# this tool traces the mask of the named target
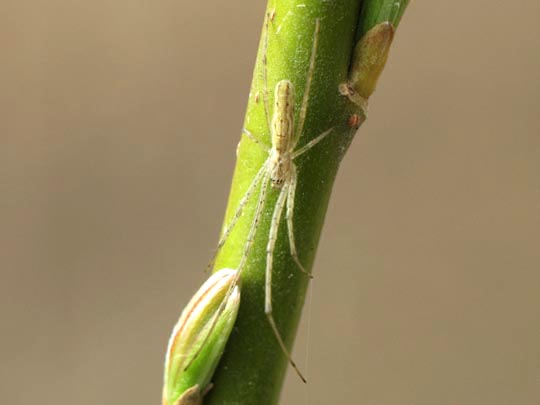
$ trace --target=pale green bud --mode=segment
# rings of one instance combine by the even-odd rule
[[[340,93],[348,97],[353,103],[357,105],[362,112],[362,116],[361,121],[363,121],[367,113],[367,106],[369,98],[375,90],[378,79],[384,68],[387,60],[390,48],[394,35],[394,28],[390,22],[384,22],[374,26],[358,41],[353,54],[353,60],[349,74],[349,79],[347,83],[342,83],[339,88]]]
[[[354,50],[353,61],[349,77],[349,84],[358,95],[366,99],[368,99],[375,90],[378,79],[384,68],[387,60],[390,48],[394,35],[394,28],[390,22],[384,22],[376,25],[364,34],[364,35],[358,42]]]
[[[230,269],[221,269],[212,275],[195,294],[183,311],[171,334],[166,355],[163,395],[163,405],[189,405],[201,403],[203,394],[209,386],[213,374],[223,352],[237,316],[240,300],[240,292],[237,283],[237,271]]]

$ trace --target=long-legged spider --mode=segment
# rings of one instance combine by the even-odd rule
[[[327,136],[333,128],[328,129],[298,149],[298,143],[302,135],[307,111],[308,98],[314,71],[320,21],[316,19],[307,79],[299,114],[298,126],[294,128],[294,106],[295,98],[294,85],[287,79],[281,80],[276,84],[272,120],[269,120],[269,112],[267,84],[267,69],[268,27],[274,16],[273,12],[266,15],[266,30],[263,46],[263,79],[264,83],[263,96],[265,114],[272,145],[268,147],[246,128],[242,129],[245,135],[268,153],[268,157],[255,176],[241,200],[230,222],[223,231],[216,250],[216,255],[224,244],[241,216],[246,205],[260,185],[255,212],[237,271],[237,279],[239,280],[249,255],[265,207],[269,186],[280,191],[274,207],[268,238],[266,253],[265,292],[265,313],[281,348],[292,366],[304,382],[306,381],[293,360],[279,332],[272,314],[272,279],[273,257],[279,226],[283,211],[286,205],[286,218],[291,256],[302,272],[309,275],[299,259],[296,247],[293,226],[294,205],[298,174],[294,160],[308,151]]]

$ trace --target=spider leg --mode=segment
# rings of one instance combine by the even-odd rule
[[[266,252],[267,256],[266,266],[265,291],[266,300],[265,311],[272,305],[267,303],[271,301],[272,279],[273,255],[278,233],[280,221],[287,196],[288,188],[286,184],[280,191],[274,210],[270,227]]]
[[[283,210],[288,194],[288,187],[286,184],[281,190],[276,203],[273,214],[269,234],[267,248],[267,261],[265,277],[265,313],[276,338],[283,352],[291,365],[302,380],[302,381],[306,382],[306,380],[294,362],[279,332],[272,314],[272,278],[273,256],[275,245],[277,239],[280,221]]]
[[[289,242],[291,255],[300,270],[311,278],[313,277],[304,267],[301,263],[299,259],[295,243],[293,223],[294,206],[295,198],[295,194],[297,182],[297,175],[296,168],[293,163],[291,167],[291,173],[290,184],[288,189],[287,208],[286,216],[288,233]]]
[[[267,159],[258,172],[251,183],[246,192],[240,201],[238,206],[231,221],[225,228],[221,236],[217,246],[211,259],[207,266],[206,271],[209,271],[213,265],[218,254],[228,238],[234,227],[238,221],[242,214],[244,208],[247,203],[261,180],[266,172],[270,161],[271,160]]]
[[[334,128],[335,127],[332,127],[307,143],[307,144],[296,150],[291,154],[291,158],[294,159],[299,156],[301,155],[313,147],[328,135],[329,135]]]
[[[255,235],[259,225],[262,215],[266,200],[266,197],[269,184],[270,175],[267,170],[262,177],[262,183],[258,201],[256,206],[255,213],[253,219],[247,238],[244,248],[243,254],[237,269],[239,273],[242,271],[245,264],[247,260],[252,246],[254,241]]]
[[[263,72],[263,99],[264,109],[268,130],[270,135],[272,133],[271,129],[269,112],[268,89],[268,84],[267,61],[268,42],[269,30],[269,21],[273,21],[274,14],[269,12],[266,16],[265,26],[265,30],[263,42],[262,58]]]
[[[197,351],[190,360],[184,369],[186,371],[197,357],[198,357],[216,326],[219,318],[226,306],[227,301],[231,295],[234,288],[240,281],[241,274],[246,262],[253,243],[254,237],[263,212],[269,181],[269,172],[263,172],[262,183],[260,192],[253,220],[244,249],[243,255],[237,269],[236,275],[213,318],[210,326],[206,333],[206,334]],[[266,161],[264,167],[266,166]],[[256,181],[254,180],[252,184]]]
[[[298,125],[293,143],[293,145],[296,145],[303,131],[303,129],[307,112],[309,92],[310,92],[311,84],[315,66],[315,61],[318,42],[318,37],[320,26],[320,20],[316,18],[315,23],[315,28],[312,48],[309,67],[308,70],[307,79],[300,110]]]
[[[270,148],[264,144],[261,140],[257,139],[252,133],[245,128],[243,128],[242,132],[251,140],[264,151],[269,152]]]

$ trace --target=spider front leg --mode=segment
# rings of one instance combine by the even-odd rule
[[[297,174],[296,167],[293,163],[291,166],[291,174],[290,181],[288,189],[287,208],[286,217],[290,250],[291,255],[300,270],[311,278],[314,278],[304,267],[301,263],[299,259],[296,247],[294,234],[293,221],[294,210],[295,194],[297,183]]]
[[[271,149],[260,140],[255,137],[252,133],[245,128],[242,129],[243,133],[259,147],[263,150],[267,152]]]
[[[213,318],[209,328],[197,351],[187,365],[186,370],[199,355],[212,332],[216,327],[218,319],[223,312],[226,304],[235,286],[239,284],[241,280],[241,275],[248,258],[255,236],[260,221],[263,213],[270,179],[267,167],[270,164],[268,159],[263,165],[250,185],[246,193],[240,203],[235,213],[235,217],[231,223],[226,229],[223,236],[219,242],[222,247],[232,229],[232,228],[240,216],[243,208],[246,204],[251,194],[258,184],[261,183],[258,201],[257,202],[253,219],[239,264],[237,268],[236,274],[216,313]]]
[[[267,260],[266,259],[265,288],[265,293],[266,297],[271,297],[272,279],[273,257],[274,250],[277,239],[281,217],[287,196],[288,185],[284,185],[279,194],[272,216],[270,227],[266,252]],[[269,305],[265,305],[265,310],[271,307],[271,299],[267,299],[266,301]]]
[[[276,325],[272,312],[272,281],[273,255],[278,233],[281,216],[285,205],[285,201],[288,196],[288,186],[286,183],[280,191],[274,210],[272,217],[269,234],[267,248],[267,261],[265,277],[265,313],[272,328],[275,336],[283,352],[291,365],[302,380],[302,381],[306,382],[306,380],[296,365],[283,340]]]
[[[261,188],[254,215],[252,223],[245,244],[243,252],[241,259],[237,268],[238,274],[241,274],[249,256],[250,251],[254,241],[256,232],[258,228],[264,209],[270,179],[269,173],[265,170],[262,180]],[[266,167],[268,159],[263,167]]]
[[[213,265],[218,254],[226,242],[229,236],[242,214],[243,210],[262,178],[264,178],[270,161],[267,159],[263,165],[259,170],[246,192],[240,201],[238,206],[231,221],[225,228],[219,240],[218,244],[210,261],[207,267],[206,271],[209,271]]]

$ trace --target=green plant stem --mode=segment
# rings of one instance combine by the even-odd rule
[[[275,18],[269,27],[267,57],[269,112],[271,117],[274,85],[280,80],[289,79],[296,88],[295,117],[297,121],[307,78],[316,18],[320,19],[320,25],[315,70],[309,96],[307,116],[299,147],[331,127],[333,132],[320,143],[296,160],[298,175],[294,214],[294,233],[300,260],[306,269],[311,270],[332,188],[339,164],[350,144],[356,131],[350,124],[351,116],[360,112],[356,106],[338,92],[339,85],[347,81],[352,52],[356,38],[380,21],[398,22],[408,1],[384,0],[335,0],[331,1],[311,0],[269,0],[268,12],[275,10]],[[269,189],[263,215],[241,279],[241,303],[238,318],[223,357],[213,378],[214,387],[205,399],[206,405],[246,404],[269,405],[277,403],[288,363],[279,346],[264,313],[266,254],[269,228],[278,190]],[[290,254],[286,223],[283,216],[274,253],[272,302],[277,326],[288,347],[292,346],[302,309],[309,278],[298,269]],[[230,222],[239,203],[268,154],[246,136],[242,136],[225,220],[226,224]],[[259,49],[244,126],[269,147],[271,143],[263,102],[263,39]],[[245,208],[242,216],[218,256],[214,270],[237,267],[243,254],[248,233],[252,223],[258,193],[256,192]],[[403,7],[395,9],[396,1]]]

